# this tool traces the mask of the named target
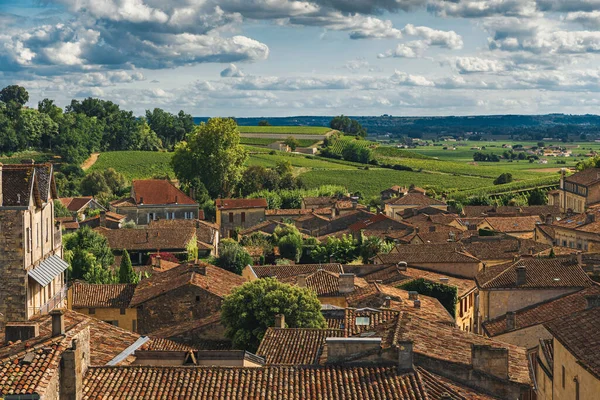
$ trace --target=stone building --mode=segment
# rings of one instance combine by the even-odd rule
[[[549,225],[539,226],[537,231],[538,235],[536,236],[539,241],[547,240],[548,241],[552,240],[555,246],[567,247],[585,252],[595,253],[600,252],[600,212],[598,209],[594,209],[581,214],[571,215],[564,218]]]
[[[224,297],[229,294],[234,287],[242,285],[246,280],[240,276],[212,265],[198,262],[181,265],[164,272],[153,275],[139,282],[129,306],[137,308],[138,326],[138,332],[144,334],[161,329],[168,326],[172,326],[193,320],[201,319],[219,311]]]
[[[116,200],[110,203],[109,210],[118,214],[125,215],[127,219],[133,221],[138,225],[145,225],[153,221],[161,219],[174,220],[178,220],[187,219],[191,220],[198,219],[204,219],[204,215],[199,206],[193,199],[174,186],[170,181],[159,179],[150,179],[146,180],[133,180],[130,197],[123,199]]]
[[[426,194],[413,189],[406,194],[399,197],[393,197],[384,201],[384,211],[387,216],[394,219],[402,219],[402,216],[405,210],[424,207],[426,206],[438,209],[443,211],[447,211],[448,207],[446,203],[442,201],[426,196]]]
[[[265,215],[267,207],[267,203],[266,199],[216,199],[216,222],[220,227],[222,237],[227,238],[233,237],[236,229],[241,230],[251,227],[265,221],[266,217]]]
[[[571,212],[576,213],[583,213],[591,206],[600,203],[600,168],[588,168],[588,169],[578,172],[570,176],[565,176],[564,171],[561,177],[559,189],[552,191],[548,193],[548,205],[558,205],[563,213]]]
[[[53,168],[51,164],[35,165],[31,163],[16,165],[0,165],[0,281],[2,285],[0,292],[0,330],[6,322],[26,321],[38,313],[46,313],[56,307],[63,306],[66,297],[65,274],[68,264],[62,260],[62,240],[60,228],[55,224],[53,200],[57,198],[53,175]]]

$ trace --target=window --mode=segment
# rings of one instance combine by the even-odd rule
[[[366,316],[367,317],[363,316],[364,317],[356,317],[356,325],[359,326],[369,326],[370,324],[370,317]]]
[[[234,221],[234,216],[233,212],[230,212],[229,215],[229,223],[233,223]]]
[[[148,213],[147,216],[147,222],[150,223],[148,222],[152,221],[156,220],[156,214],[154,213]]]
[[[193,219],[194,217],[194,216],[193,212],[184,212],[184,218],[187,219]]]
[[[200,296],[196,296],[195,298],[196,302],[200,302]]]
[[[31,233],[30,228],[26,228],[26,251],[28,254],[31,250]]]
[[[132,331],[135,332],[137,331],[137,320],[132,320]]]
[[[49,220],[47,217],[46,222],[46,237],[45,241],[48,242],[49,240]]]
[[[175,219],[175,212],[166,212],[166,219],[168,220],[172,219],[171,220]]]
[[[106,320],[103,322],[105,322],[117,327],[119,326],[118,323],[118,321],[114,320]]]
[[[125,315],[126,313],[126,309],[124,308],[120,308],[120,315]]]
[[[562,387],[564,390],[565,386],[565,383],[566,377],[564,364],[562,367]]]
[[[39,223],[36,223],[36,248],[39,248],[41,243],[41,233],[39,225]]]
[[[89,308],[88,312],[90,315],[94,315],[95,313],[95,308]]]
[[[241,215],[241,221],[243,224],[246,220],[246,216],[245,212],[242,212]]]

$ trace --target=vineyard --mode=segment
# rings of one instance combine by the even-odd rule
[[[419,153],[408,150],[400,149],[395,147],[387,146],[378,146],[374,151],[375,157],[388,157],[401,158],[424,159],[431,159],[433,158]]]
[[[335,163],[327,161],[327,159],[319,159],[312,157],[308,157],[286,153],[278,152],[275,154],[252,154],[247,161],[247,165],[258,165],[268,168],[272,168],[276,166],[277,162],[284,161],[289,161],[293,167],[315,170],[341,170],[356,169],[356,167],[342,163]]]
[[[173,153],[161,152],[135,151],[117,151],[101,153],[97,161],[87,172],[99,171],[103,171],[109,168],[113,168],[124,175],[128,180],[137,179],[145,179],[157,176],[169,176],[173,178],[175,176],[170,164]]]
[[[279,138],[266,138],[244,137],[240,137],[240,143],[245,145],[260,146],[267,146],[273,143],[284,140]],[[297,139],[299,147],[310,147],[314,145],[319,142],[319,140],[307,139]]]
[[[327,127],[296,126],[238,126],[240,133],[268,134],[285,135],[292,135],[296,134],[309,135],[324,135],[332,130]]]
[[[354,143],[361,147],[366,148],[373,148],[378,145],[374,142],[366,140],[358,140],[353,136],[341,136],[338,138],[332,139],[329,146],[334,154],[341,155],[343,150],[347,146],[351,143]]]
[[[521,191],[543,187],[552,187],[558,185],[560,178],[557,174],[556,176],[552,176],[509,183],[502,185],[492,185],[475,189],[462,191],[457,191],[450,194],[449,197],[457,200],[461,200],[470,197],[486,196]]]

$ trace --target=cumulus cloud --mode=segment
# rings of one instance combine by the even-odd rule
[[[600,28],[600,10],[590,11],[591,12],[583,11],[571,12],[566,15],[565,20],[569,22],[573,22],[581,24],[591,29],[596,29]]]
[[[545,11],[570,12],[575,12],[579,11],[590,12],[600,9],[600,0],[537,0],[537,5],[540,10]]]
[[[525,16],[530,17],[539,14],[535,0],[454,0],[450,1],[446,0],[431,0],[428,5],[429,11],[443,17],[480,18],[494,16]]]
[[[420,58],[428,47],[428,44],[424,41],[411,41],[413,42],[403,43],[399,44],[395,49],[387,50],[386,52],[378,54],[378,58],[387,58],[391,57],[400,58]]]
[[[243,77],[244,73],[234,64],[229,64],[229,66],[223,70],[221,71],[220,76],[223,77]]]
[[[490,59],[486,59],[478,57],[456,57],[454,64],[457,69],[461,74],[475,73],[501,72],[507,69],[506,63],[499,60]]]
[[[420,36],[429,46],[437,46],[452,49],[461,49],[463,45],[462,37],[453,31],[447,31],[437,30],[424,26],[415,26],[411,24],[407,24],[403,30],[402,28],[402,33],[409,36]]]

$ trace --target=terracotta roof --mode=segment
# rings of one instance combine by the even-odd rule
[[[251,266],[253,272],[258,278],[273,277],[277,277],[277,280],[284,281],[302,274],[308,274],[316,272],[320,269],[336,273],[342,273],[344,272],[341,264],[337,263],[332,263],[330,264],[302,264],[280,265]]]
[[[87,196],[83,197],[72,197],[60,198],[58,199],[69,211],[74,212],[78,212],[90,202],[94,198],[91,196]]]
[[[304,197],[303,202],[306,208],[323,208],[336,206],[335,205],[338,200],[338,197],[332,197],[322,196],[320,197]]]
[[[239,232],[239,234],[244,236],[249,235],[255,232],[259,232],[267,234],[272,235],[278,226],[284,226],[285,224],[281,222],[272,220],[267,220],[260,223]]]
[[[346,294],[340,293],[339,288],[340,274],[322,269],[315,272],[307,276],[306,277],[306,287],[316,292],[317,296],[322,297],[338,297],[343,296]],[[367,284],[365,280],[361,278],[355,277],[354,280],[354,287],[357,289],[361,287],[365,287]],[[296,276],[296,285],[297,283],[298,276]]]
[[[578,360],[576,361],[597,378],[600,378],[600,334],[600,307],[596,307],[558,318],[544,325],[557,340]]]
[[[467,294],[476,288],[475,280],[460,278],[435,272],[421,269],[408,267],[406,270],[398,272],[400,275],[407,278],[406,282],[401,282],[401,284],[407,283],[409,281],[415,279],[424,279],[436,283],[441,283],[450,286],[456,287],[458,292],[458,296],[461,297]]]
[[[478,285],[481,289],[513,289],[517,288],[530,289],[563,288],[583,288],[592,286],[593,282],[583,270],[581,266],[569,258],[562,258],[544,259],[529,257],[515,261],[485,268],[479,272],[476,278]],[[526,283],[519,286],[516,285],[517,273],[517,266],[526,266]]]
[[[330,329],[341,329],[345,331],[345,336],[350,337],[360,335],[366,332],[372,331],[379,326],[396,320],[399,313],[397,310],[364,308],[360,309],[346,308],[346,309],[327,311],[323,312],[325,318]],[[368,317],[368,324],[364,324],[365,320],[358,324],[357,318]]]
[[[109,229],[101,227],[95,229],[95,231],[106,237],[112,250],[120,250],[124,249],[131,250],[154,250],[158,249],[163,250],[172,249],[185,250],[190,242],[195,239],[196,233],[196,228],[191,226],[181,225],[178,229],[174,229],[166,227],[156,228],[148,226],[142,228],[122,229]]]
[[[118,199],[111,201],[109,204],[114,207],[136,207],[136,203],[134,198],[128,197],[129,198]]]
[[[385,222],[392,225],[397,229],[413,229],[415,228],[411,225],[403,222],[397,221],[389,217],[384,214],[376,214],[378,215],[373,215],[361,221],[357,222],[353,224],[348,227],[350,231],[357,232],[364,229],[376,229],[375,227],[378,223]]]
[[[128,308],[136,286],[136,284],[90,284],[85,282],[75,281],[71,287],[73,299],[72,302],[72,307],[77,308]]]
[[[289,216],[291,217],[296,216],[300,216],[305,215],[311,213],[326,215],[331,215],[332,213],[331,208],[319,208],[317,209],[272,209],[266,210],[265,215],[270,216]]]
[[[555,230],[553,226],[551,225],[540,224],[536,226],[536,230],[537,229],[549,238],[553,240],[554,240],[555,236]]]
[[[394,264],[403,261],[409,264],[430,263],[459,263],[463,262],[470,263],[478,263],[479,261],[476,257],[467,252],[459,243],[446,243],[444,244],[428,244],[400,245],[396,246],[397,252],[386,254],[379,254],[377,257],[385,264]]]
[[[514,238],[509,236],[491,237],[474,237],[463,239],[460,242],[466,251],[483,261],[488,260],[511,260],[516,256],[532,254],[537,255],[552,248],[552,246],[544,243],[539,243],[529,239]]]
[[[204,318],[199,319],[181,323],[172,326],[168,326],[149,333],[149,336],[153,337],[168,338],[172,338],[197,329],[220,324],[221,320],[220,312],[216,312]]]
[[[146,180],[133,180],[132,185],[132,193],[136,204],[153,205],[177,204],[194,205],[198,205],[195,201],[173,185],[170,181],[161,179],[148,179]]]
[[[174,398],[197,399],[276,399],[323,398],[370,400],[396,399],[405,400],[439,400],[441,396],[440,392],[447,392],[455,399],[461,400],[471,398],[487,399],[490,397],[465,397],[455,391],[452,386],[445,384],[443,380],[437,380],[435,375],[421,375],[417,372],[401,372],[394,366],[368,367],[355,367],[333,366],[311,367],[275,366],[261,368],[225,367],[167,367],[131,366],[129,367],[91,367],[84,380],[84,399],[92,399],[108,397],[115,400],[132,398],[141,399],[170,399]],[[476,392],[463,388],[464,392],[479,396]],[[431,394],[427,393],[426,385],[435,391]]]
[[[536,225],[542,222],[541,218],[538,216],[523,216],[521,217],[486,217],[486,221],[492,226],[495,231],[504,232],[519,232],[532,231],[535,229]]]
[[[142,345],[139,350],[144,351],[183,351],[198,350],[194,347],[190,346],[186,344],[176,342],[168,339],[162,338],[157,338],[155,337],[150,340]]]
[[[592,233],[600,233],[600,210],[594,210],[588,212],[584,214],[577,214],[566,217],[554,223],[556,227],[576,230],[578,231]]]
[[[256,353],[259,356],[264,357],[266,365],[314,365],[318,364],[326,338],[331,337],[345,337],[345,331],[341,329],[337,329],[283,328],[271,328],[267,329]]]
[[[1,206],[29,206],[30,200],[32,194],[35,202],[39,205],[50,200],[52,197],[56,197],[53,178],[53,166],[50,164],[6,164],[2,166],[2,175],[0,178],[2,182],[1,188],[2,192],[2,201]]]
[[[193,285],[199,287],[208,292],[221,298],[229,294],[232,289],[243,284],[246,280],[240,276],[225,270],[209,264],[199,262],[198,264],[192,263],[184,264],[161,273],[152,275],[151,277],[143,280],[138,284],[130,304],[134,307],[149,300],[162,295],[185,285]]]
[[[268,207],[266,199],[262,198],[256,199],[216,199],[216,206],[218,210],[242,209],[253,208],[266,208]]]
[[[560,207],[556,205],[540,205],[538,206],[524,206],[520,207],[516,206],[464,206],[462,212],[465,217],[478,217],[483,215],[490,216],[515,215],[528,215],[544,217],[549,214],[553,216],[561,216]]]
[[[589,168],[584,170],[567,177],[565,177],[565,181],[574,183],[585,186],[589,186],[596,183],[600,181],[600,168]]]
[[[427,196],[421,193],[416,193],[411,192],[401,197],[393,198],[386,202],[386,204],[397,205],[415,206],[438,205],[447,205],[444,202]]]
[[[515,330],[521,329],[536,325],[543,324],[565,315],[569,315],[587,308],[587,303],[586,296],[591,295],[600,295],[600,286],[595,285],[586,289],[538,304],[516,311],[515,318]],[[508,332],[506,318],[506,314],[493,320],[484,322],[483,327],[490,337],[496,336]]]
[[[384,307],[399,311],[403,311],[416,314],[428,319],[449,323],[454,323],[454,319],[436,298],[431,297],[419,294],[420,307],[415,307],[414,301],[409,299],[409,292],[405,290],[374,282],[370,282],[367,286],[356,290],[346,297],[349,306],[358,308],[365,307],[378,309]],[[384,306],[386,297],[390,297],[391,303],[389,307]]]

